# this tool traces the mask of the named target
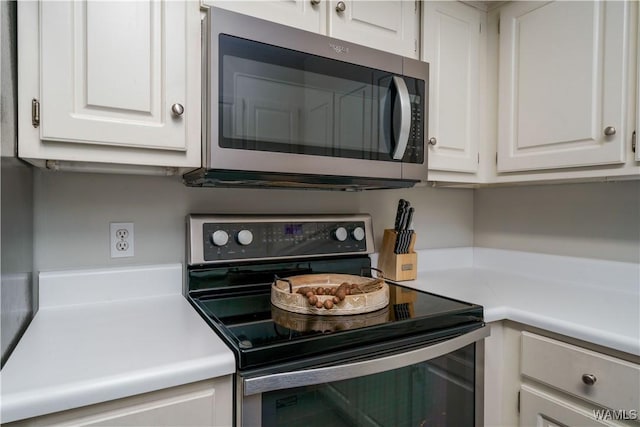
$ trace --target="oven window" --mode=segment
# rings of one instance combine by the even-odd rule
[[[390,154],[394,148],[393,125],[398,126],[399,117],[394,117],[395,90],[392,82],[393,74],[339,61],[221,34],[219,40],[219,146],[228,148],[388,161],[393,161]],[[424,97],[424,82],[405,77],[413,102],[418,104]]]
[[[387,426],[391,427],[412,426],[473,426],[475,417],[474,395],[475,381],[475,346],[473,344],[436,359],[395,370],[353,379],[312,386],[266,393],[262,395],[262,426],[359,426]]]

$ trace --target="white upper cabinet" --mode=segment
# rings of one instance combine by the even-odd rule
[[[193,2],[155,1],[112,2],[76,1],[43,1],[20,4],[19,45],[20,89],[21,138],[19,144],[21,158],[167,166],[200,166],[200,30],[199,5]],[[31,98],[39,100],[40,122],[37,127],[31,123]]]
[[[630,31],[629,24],[629,2],[559,2],[514,2],[504,7],[500,13],[499,59],[498,138],[498,172],[524,171],[624,163],[625,159],[625,142],[628,138],[627,113],[628,70],[629,60],[628,47]]]
[[[266,0],[258,1],[241,1],[235,0],[229,1],[206,0],[202,2],[208,6],[214,6],[278,23],[313,32],[326,35],[327,31],[326,20],[326,0],[313,2],[309,0],[288,0],[270,1]]]
[[[417,1],[382,1],[348,0],[344,1],[322,0],[297,0],[231,1],[203,0],[204,5],[219,7],[252,16],[347,41],[413,58],[418,58],[418,39],[420,31],[420,25]]]
[[[329,36],[408,57],[419,58],[418,41],[420,24],[417,1],[355,1],[351,0],[337,1],[332,0],[327,2],[329,8],[328,12]]]
[[[478,143],[480,139],[479,116],[479,78],[480,74],[479,65],[481,23],[485,16],[482,12],[470,6],[457,2],[424,2],[423,7],[423,59],[430,64],[429,131],[426,140],[433,139],[436,145],[430,144],[428,156],[429,170],[475,173],[478,169]]]

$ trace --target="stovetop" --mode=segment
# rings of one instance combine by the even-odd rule
[[[480,306],[404,287],[389,281],[389,304],[383,309],[368,313],[345,316],[329,316],[292,313],[271,305],[271,286],[275,276],[284,277],[315,273],[342,273],[372,277],[369,254],[373,251],[372,229],[369,216],[356,217],[306,218],[283,218],[266,223],[261,219],[247,219],[212,217],[190,217],[190,253],[186,297],[202,316],[235,353],[238,370],[249,372],[267,368],[272,372],[279,368],[305,368],[313,358],[313,366],[348,360],[420,346],[450,338],[483,326],[483,310]],[[238,234],[244,230],[251,230],[254,247],[240,244]],[[223,229],[228,236],[237,236],[233,242],[220,245],[221,240],[215,241],[214,234]],[[335,230],[343,226],[348,234],[336,236]],[[360,227],[364,229],[364,234],[351,232],[349,228]]]

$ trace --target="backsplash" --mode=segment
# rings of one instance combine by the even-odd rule
[[[474,246],[523,251],[640,263],[640,181],[504,187],[476,190],[474,201]]]
[[[161,177],[51,172],[35,170],[35,262],[37,271],[85,268],[105,266],[183,262],[185,254],[185,216],[189,213],[255,213],[259,214],[282,213],[368,213],[372,215],[376,238],[376,247],[380,245],[384,228],[392,228],[399,198],[406,198],[415,208],[414,227],[418,236],[416,245],[417,249],[469,246],[473,245],[473,191],[465,189],[434,189],[429,187],[395,190],[382,190],[352,193],[328,191],[190,188],[183,185],[178,177]],[[135,231],[135,257],[111,259],[109,251],[109,222],[133,222]]]

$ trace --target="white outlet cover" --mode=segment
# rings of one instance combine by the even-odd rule
[[[117,223],[110,223],[110,230],[109,241],[111,258],[134,257],[134,224],[130,222],[126,223],[119,222]],[[120,242],[126,242],[126,245],[118,244]],[[121,247],[126,247],[126,249],[122,251]],[[125,234],[126,238],[120,238]],[[120,231],[125,229],[125,232]]]

